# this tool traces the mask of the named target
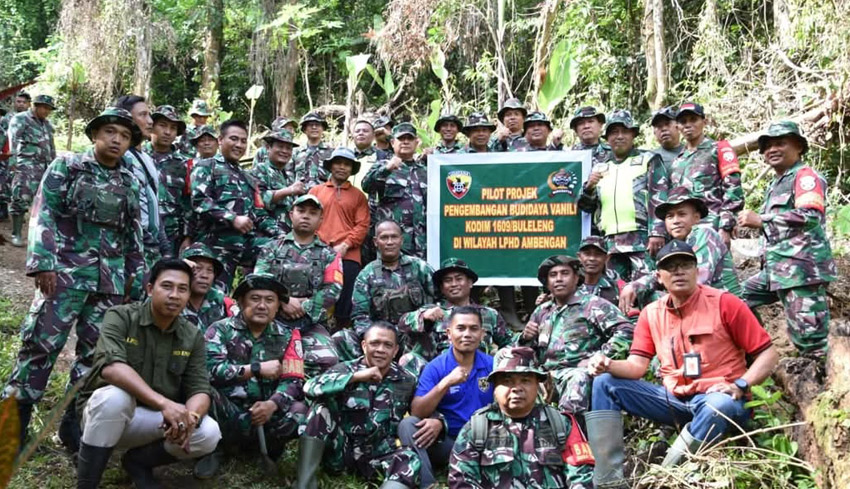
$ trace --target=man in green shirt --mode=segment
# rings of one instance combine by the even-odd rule
[[[77,401],[83,431],[77,466],[78,488],[97,488],[114,447],[128,449],[122,459],[122,465],[138,488],[160,487],[153,476],[153,468],[183,459],[199,458],[213,451],[221,437],[218,423],[206,416],[210,403],[210,386],[206,367],[204,338],[198,328],[180,315],[191,295],[192,269],[182,260],[164,259],[154,264],[146,290],[149,297],[146,301],[113,307],[105,313],[95,354],[95,363]]]

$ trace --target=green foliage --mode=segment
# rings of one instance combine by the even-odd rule
[[[554,48],[551,55],[549,65],[544,82],[541,86],[538,98],[541,109],[547,113],[551,113],[565,98],[574,85],[578,77],[578,72],[574,68],[572,45],[566,40],[561,40]]]

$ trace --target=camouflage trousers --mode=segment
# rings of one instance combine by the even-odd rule
[[[295,321],[289,321],[289,324],[301,331],[301,340],[304,354],[305,374],[308,379],[317,376],[340,362],[334,343],[330,334],[325,325],[318,323],[313,323],[307,316]]]
[[[235,449],[254,448],[258,446],[258,439],[256,433],[256,428],[252,426],[250,409],[254,402],[246,399],[231,399],[222,394],[213,387],[210,414],[218,423],[222,434],[222,440],[226,447]],[[276,411],[264,426],[264,430],[268,448],[270,453],[282,453],[285,443],[297,438],[305,428],[308,410],[304,402],[294,402],[287,412]]]
[[[111,307],[122,303],[123,297],[119,295],[108,295],[61,287],[57,287],[52,297],[47,298],[38,290],[29,311],[21,326],[22,345],[11,377],[5,389],[4,396],[8,397],[17,388],[16,398],[25,403],[36,403],[42,398],[51,372],[58,356],[65,345],[72,327],[76,327],[76,355],[71,367],[69,384],[73,385],[86,374],[92,364],[96,344],[99,337],[99,328],[106,310]]]
[[[0,157],[0,204],[4,204],[9,202],[10,194],[11,172],[9,159]]]
[[[618,273],[621,278],[627,282],[630,282],[650,273],[651,269],[650,267],[651,259],[645,251],[640,252],[620,253],[611,253],[608,265],[608,267]]]
[[[578,422],[584,425],[583,414],[591,409],[592,379],[584,367],[576,367],[574,368],[566,368],[550,371],[550,377],[554,386],[554,396],[557,400],[558,410],[563,413],[573,414]],[[566,464],[568,479],[570,483],[570,489],[592,489],[593,465],[581,465],[575,466]]]
[[[216,278],[216,285],[228,295],[233,289],[233,282],[237,266],[241,265],[248,268],[253,269],[261,248],[271,242],[272,238],[255,236],[252,232],[245,235],[229,233],[223,234],[199,234],[196,241],[207,245],[210,249],[221,262],[224,268],[223,272]]]
[[[828,337],[830,314],[826,294],[826,284],[822,283],[773,291],[769,290],[766,273],[763,269],[761,272],[751,277],[744,282],[742,300],[752,309],[762,305],[770,304],[781,301],[785,311],[788,334],[795,347],[804,355],[820,358],[825,357],[828,349]]]
[[[393,481],[403,484],[409,488],[418,487],[421,462],[415,451],[406,447],[396,448],[386,453],[375,454],[371,451],[379,445],[396,447],[396,439],[386,440],[382,443],[355,444],[341,429],[338,418],[323,404],[317,403],[312,405],[308,414],[304,436],[321,439],[326,442],[322,465],[330,472],[337,473],[347,470],[354,472],[364,479],[370,480],[375,479],[379,472],[383,473],[385,481]]]
[[[39,164],[17,164],[13,173],[11,188],[11,199],[9,209],[10,214],[15,215],[22,215],[26,213],[31,205],[40,184],[43,175],[47,167]]]
[[[353,328],[347,328],[334,333],[332,338],[339,361],[343,362],[357,359],[363,355],[360,337]]]

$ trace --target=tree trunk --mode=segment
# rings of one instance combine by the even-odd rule
[[[779,46],[784,50],[794,46],[794,41],[792,25],[790,14],[789,0],[774,0],[773,5],[773,18],[776,37],[779,42]]]
[[[656,64],[657,64],[655,44],[655,39],[656,35],[654,27],[654,20],[655,0],[645,0],[643,24],[643,33],[644,49],[646,60],[647,81],[646,82],[645,96],[648,103],[653,111],[657,108],[654,104],[657,97],[658,85]]]
[[[277,116],[290,116],[294,115],[296,106],[296,96],[295,87],[299,72],[299,59],[298,44],[295,39],[290,39],[286,44],[286,50],[278,49],[276,53],[274,71],[274,83],[276,102]]]
[[[150,86],[152,66],[152,42],[151,7],[149,1],[141,2],[141,14],[137,23],[136,40],[136,54],[133,89],[134,93],[148,99],[150,94]]]
[[[203,94],[210,94],[214,89],[219,90],[220,61],[221,57],[221,48],[223,44],[223,30],[224,4],[223,0],[209,0],[208,7],[207,18],[208,28],[205,36],[204,49],[204,59],[201,89]]]

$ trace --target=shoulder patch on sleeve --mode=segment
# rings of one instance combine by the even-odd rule
[[[718,154],[718,168],[722,179],[733,173],[740,173],[740,168],[737,154],[730,144],[727,140],[721,140],[717,142]]]
[[[804,167],[798,171],[795,177],[794,198],[795,208],[805,208],[814,209],[824,213],[825,207],[825,194],[822,182],[816,172],[811,167]]]

